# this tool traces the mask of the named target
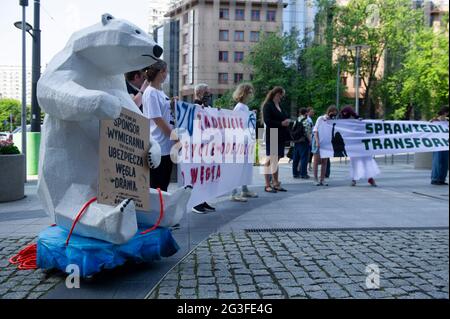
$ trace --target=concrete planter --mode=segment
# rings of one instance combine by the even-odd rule
[[[417,169],[430,169],[431,171],[432,165],[432,152],[422,152],[420,153],[415,153],[414,158],[414,168]]]
[[[21,154],[15,154],[13,155],[0,155],[0,202],[12,201],[24,198],[24,156]]]

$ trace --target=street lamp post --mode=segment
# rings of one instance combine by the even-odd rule
[[[40,132],[41,131],[40,108],[37,99],[37,83],[40,77],[40,50],[40,0],[34,0],[34,28],[25,21],[25,7],[28,6],[28,0],[20,0],[20,4],[23,8],[23,20],[14,23],[15,27],[22,30],[23,38],[25,38],[25,32],[31,35],[33,40],[32,55],[31,104],[31,117],[30,121],[31,125],[31,132],[27,138],[28,133],[26,129],[26,90],[25,43],[25,39],[23,39],[23,72],[23,94],[22,109],[22,151],[26,158],[25,163],[26,168],[25,175],[28,173],[33,174],[37,173],[37,164],[39,156]],[[28,152],[26,152],[28,143]]]
[[[26,126],[26,30],[26,8],[28,5],[28,0],[19,0],[19,3],[22,8],[22,112],[21,117],[22,139],[22,153],[24,156],[24,181],[27,182],[26,158],[26,131],[27,133]]]
[[[41,42],[40,29],[40,0],[34,0],[34,17],[33,30],[32,38],[33,36],[32,59],[32,70],[31,107],[31,132],[41,132],[40,108],[37,99],[36,90],[38,81],[40,77],[40,71],[41,67],[40,62],[40,53],[41,51],[40,46]]]
[[[362,49],[365,49],[370,47],[367,45],[357,44],[359,45],[355,45],[348,47],[351,49],[355,48],[356,52],[356,58],[355,85],[355,111],[358,115],[359,113],[359,95],[360,77],[359,73],[360,55]]]

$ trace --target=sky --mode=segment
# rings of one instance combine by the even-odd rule
[[[111,13],[114,17],[128,20],[148,32],[148,6],[149,0],[41,0],[40,28],[41,32],[41,64],[44,68],[55,54],[62,50],[72,33],[80,29],[99,22],[103,13]],[[14,27],[13,22],[22,20],[22,9],[19,5],[19,0],[0,0],[0,65],[21,65],[22,43],[22,34],[20,30]],[[29,0],[29,4],[26,8],[26,21],[33,26],[33,12],[34,0]],[[27,53],[27,66],[31,66],[31,57],[32,41],[31,36],[27,35],[26,49]]]

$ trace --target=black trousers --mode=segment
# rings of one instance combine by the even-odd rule
[[[161,162],[157,169],[150,169],[150,187],[155,189],[159,188],[163,191],[167,191],[170,181],[172,170],[173,164],[169,154],[161,157]]]

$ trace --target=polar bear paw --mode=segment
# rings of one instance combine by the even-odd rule
[[[160,165],[161,161],[161,148],[159,144],[155,141],[150,141],[150,148],[148,152],[148,165],[150,169],[155,169]]]

